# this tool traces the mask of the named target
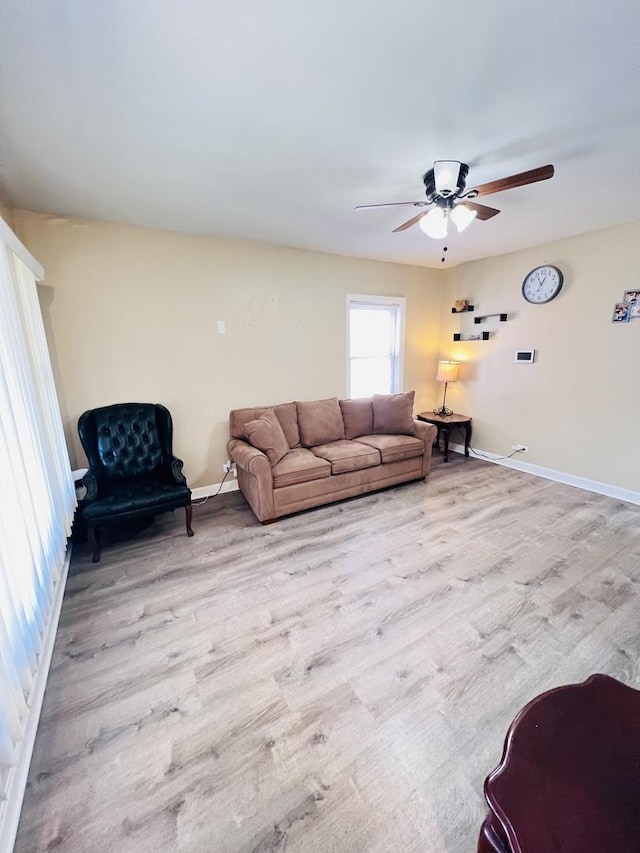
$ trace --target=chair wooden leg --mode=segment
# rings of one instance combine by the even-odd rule
[[[190,503],[185,506],[186,522],[186,528],[187,534],[190,538],[194,535],[194,531],[193,531],[191,526],[192,520],[192,506]]]
[[[98,535],[97,528],[93,527],[88,527],[87,530],[89,544],[90,544],[93,550],[92,563],[98,563],[100,560],[100,545]]]

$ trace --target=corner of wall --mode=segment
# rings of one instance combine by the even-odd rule
[[[449,269],[439,269],[439,276],[440,304],[439,308],[440,314],[438,328],[438,358],[442,357],[447,348],[444,338],[444,334],[449,330],[446,322],[446,304],[448,304],[448,289],[450,284],[455,281],[456,277],[457,266]]]
[[[0,216],[15,233],[14,209],[9,197],[9,195],[1,181],[0,184]]]
[[[12,208],[3,199],[0,195],[0,216],[11,229],[15,232],[15,227],[14,212]]]

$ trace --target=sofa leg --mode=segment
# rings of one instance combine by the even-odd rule
[[[98,563],[100,560],[100,544],[99,542],[97,528],[93,527],[88,527],[87,530],[89,544],[90,544],[93,550],[92,559],[92,563]]]
[[[260,522],[263,526],[275,523],[277,520],[277,518],[274,518],[270,519],[264,520]]]
[[[191,526],[192,520],[192,507],[191,502],[185,506],[186,524],[186,530],[188,537],[193,537],[194,533]]]

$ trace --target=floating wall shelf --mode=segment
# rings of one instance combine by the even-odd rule
[[[506,322],[508,318],[507,313],[492,313],[494,314],[482,315],[478,316],[474,318],[474,324],[479,324],[483,321],[489,318],[494,317],[499,317],[499,322]]]
[[[489,340],[490,336],[490,332],[484,331],[477,335],[472,335],[464,336],[459,333],[454,333],[453,338],[453,342],[464,341],[477,341],[481,340],[484,341]]]
[[[474,305],[469,305],[462,311],[456,311],[456,309],[452,307],[451,309],[451,313],[454,314],[462,314],[475,311],[474,310]]]

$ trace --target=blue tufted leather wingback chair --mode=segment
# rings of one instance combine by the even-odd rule
[[[191,492],[182,473],[183,462],[172,454],[172,420],[169,411],[163,405],[142,403],[123,403],[86,411],[78,420],[78,433],[89,462],[89,470],[83,480],[87,493],[81,513],[93,548],[92,563],[100,560],[100,546],[97,530],[101,526],[140,517],[153,515],[184,506],[186,513],[186,527],[188,536],[192,536],[191,522],[192,518]]]

